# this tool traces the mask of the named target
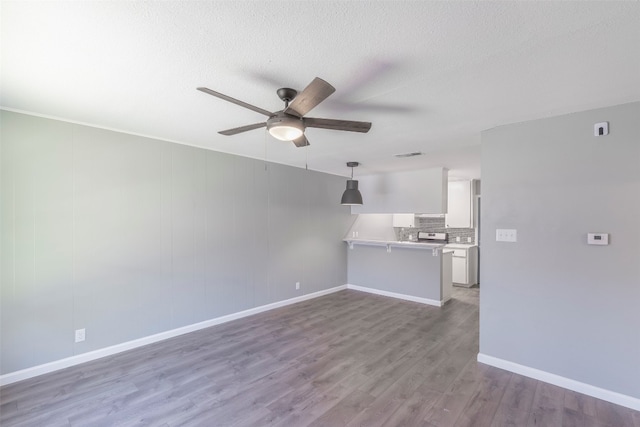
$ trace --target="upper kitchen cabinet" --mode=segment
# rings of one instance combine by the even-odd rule
[[[393,227],[404,228],[415,228],[415,214],[393,214]]]
[[[445,218],[445,224],[447,228],[473,228],[473,208],[474,186],[474,180],[469,181],[452,181],[448,183],[448,209]]]
[[[360,191],[363,197],[363,205],[350,207],[352,214],[375,213],[385,214],[402,213],[412,214],[417,213],[447,213],[447,196],[448,170],[443,168],[433,168],[420,170],[396,172],[358,177]]]

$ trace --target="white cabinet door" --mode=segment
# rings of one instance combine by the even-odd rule
[[[413,228],[415,225],[415,214],[393,214],[393,227],[409,228]]]
[[[452,282],[456,283],[465,284],[465,286],[468,282],[467,273],[468,272],[467,265],[467,258],[457,257],[454,256],[452,259]]]
[[[447,228],[473,228],[472,191],[471,191],[473,181],[453,181],[448,183],[448,211],[445,217],[445,224]]]

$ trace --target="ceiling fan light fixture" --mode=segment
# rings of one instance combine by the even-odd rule
[[[295,117],[283,116],[275,117],[268,120],[267,124],[267,128],[270,134],[277,139],[284,141],[292,141],[302,136],[304,131],[304,127],[301,120]]]

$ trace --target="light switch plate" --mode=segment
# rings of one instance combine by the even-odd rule
[[[503,242],[517,242],[517,230],[515,229],[497,229],[496,232],[496,241]]]

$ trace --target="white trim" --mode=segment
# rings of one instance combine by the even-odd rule
[[[0,386],[6,385],[55,371],[108,356],[181,335],[267,311],[318,297],[346,289],[348,285],[341,285],[336,287],[261,306],[178,328],[104,348],[51,362],[2,375],[0,375]]]
[[[360,291],[394,298],[406,300],[439,307],[443,306],[446,301],[441,301],[425,298],[381,290],[351,284],[347,284],[346,287],[349,289]]]
[[[640,411],[640,399],[601,388],[544,371],[533,368],[484,354],[479,353],[477,357],[478,362],[499,368],[538,380],[561,387],[587,395],[635,410]]]

